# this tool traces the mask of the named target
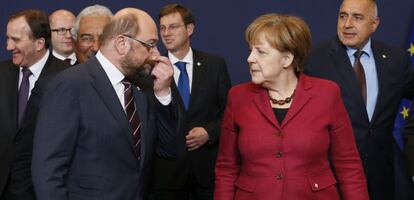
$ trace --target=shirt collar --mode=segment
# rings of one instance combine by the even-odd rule
[[[180,60],[176,57],[169,51],[168,52],[168,56],[170,60],[173,65],[177,62],[180,61],[185,62],[191,65],[192,65],[193,61],[193,52],[191,48],[192,47],[190,47],[188,52],[186,56],[181,60]]]
[[[365,46],[361,49],[370,59],[372,57],[373,53],[371,46],[371,39],[369,39]],[[347,53],[349,57],[353,57],[355,52],[357,51],[357,49],[349,47],[345,47],[347,48]]]
[[[96,57],[99,62],[103,68],[107,75],[113,87],[114,86],[120,83],[125,77],[118,68],[109,61],[101,52],[102,51],[98,51],[96,55]]]
[[[40,75],[48,59],[49,55],[49,51],[46,51],[45,55],[39,60],[34,64],[31,66],[29,66],[29,68],[33,76],[36,76],[34,77],[39,78]],[[20,67],[20,72],[22,69],[22,67]]]
[[[58,53],[54,50],[52,50],[52,55],[61,60],[64,60],[68,58],[71,59],[71,64],[73,64],[77,61],[76,54],[74,52],[70,54],[70,55],[66,57]]]

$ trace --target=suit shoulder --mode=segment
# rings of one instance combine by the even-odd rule
[[[334,82],[330,80],[305,75],[312,83],[312,85],[316,90],[320,90],[321,92],[330,91],[332,92],[333,91],[339,92],[340,90],[339,86]]]
[[[5,61],[1,61],[0,64],[0,71],[3,71],[9,69],[11,67],[16,67],[12,62],[11,60],[3,60]]]
[[[379,41],[373,40],[372,43],[372,47],[373,51],[387,52],[389,54],[393,54],[403,56],[405,57],[407,54],[405,50],[401,48]]]
[[[225,59],[223,57],[213,54],[202,51],[197,50],[193,49],[193,52],[196,57],[198,57],[211,61],[216,61],[225,62]]]

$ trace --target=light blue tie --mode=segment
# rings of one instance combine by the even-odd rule
[[[178,67],[179,71],[180,69],[180,74],[178,82],[178,89],[182,99],[184,105],[186,110],[188,110],[189,102],[190,98],[189,79],[188,74],[186,68],[186,62],[179,61],[174,64]]]

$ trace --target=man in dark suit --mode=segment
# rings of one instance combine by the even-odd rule
[[[31,91],[37,81],[41,81],[46,77],[58,72],[68,67],[68,65],[51,55],[48,50],[50,41],[50,30],[47,16],[42,11],[30,9],[16,13],[10,17],[7,26],[7,50],[12,53],[12,59],[0,63],[0,161],[0,199],[14,199],[12,193],[13,193],[11,177],[18,175],[14,173],[14,165],[12,168],[12,162],[14,158],[15,138],[17,132],[21,129],[26,105],[31,93]]]
[[[160,56],[156,46],[158,40],[156,24],[148,14],[138,9],[127,8],[118,12],[113,19],[104,29],[101,38],[101,47],[97,54],[84,63],[73,67],[59,74],[43,88],[34,138],[32,169],[33,182],[37,199],[47,200],[52,199],[89,199],[128,199],[141,200],[145,199],[148,178],[154,153],[165,158],[175,156],[176,136],[174,127],[180,117],[176,111],[170,88],[173,72],[172,66],[167,57]],[[144,91],[131,84],[130,80],[147,68],[151,68],[150,72],[154,80],[153,90]]]
[[[363,164],[368,183],[371,200],[387,200],[402,199],[395,193],[394,158],[394,142],[392,133],[394,121],[399,104],[402,97],[412,97],[414,93],[414,77],[404,51],[397,49],[376,41],[371,40],[371,36],[379,25],[379,19],[377,15],[377,7],[374,0],[344,0],[339,11],[337,29],[338,38],[323,44],[315,48],[307,63],[305,70],[307,74],[333,80],[340,86],[342,97],[353,125],[356,141]]]
[[[178,150],[180,153],[177,159],[170,160],[156,157],[153,170],[150,199],[187,200],[185,199],[212,200],[214,187],[214,170],[218,147],[218,142],[222,117],[227,97],[227,93],[231,84],[224,59],[207,53],[190,48],[190,38],[193,33],[195,23],[193,15],[189,9],[177,4],[171,4],[163,7],[160,11],[159,17],[160,23],[160,34],[162,41],[168,52],[169,59],[174,65],[174,78],[176,86],[172,94],[180,99],[181,107],[186,114],[186,122],[181,131],[180,145]]]

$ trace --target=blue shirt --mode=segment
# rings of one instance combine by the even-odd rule
[[[378,89],[378,80],[376,67],[375,60],[371,46],[371,40],[369,40],[365,46],[361,49],[364,53],[361,56],[360,60],[365,72],[366,83],[367,89],[367,102],[366,109],[369,119],[369,121],[371,121],[375,108],[377,100],[379,87]],[[358,50],[351,48],[347,47],[347,53],[349,58],[352,65],[355,61],[355,58],[354,53]]]

